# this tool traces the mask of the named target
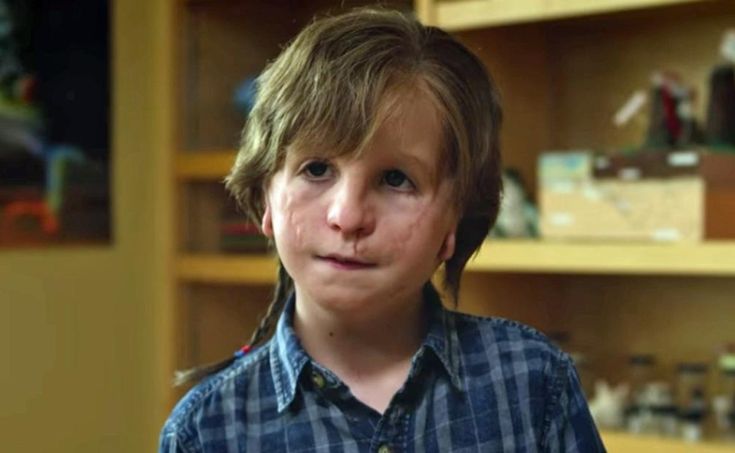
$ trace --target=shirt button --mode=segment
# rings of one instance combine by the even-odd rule
[[[388,445],[384,444],[385,445],[380,446],[378,450],[378,453],[392,453],[392,449]]]
[[[326,383],[324,376],[317,372],[312,372],[311,378],[313,383],[318,389],[322,389],[325,387]]]

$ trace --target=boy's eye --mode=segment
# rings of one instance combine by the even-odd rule
[[[322,177],[326,175],[329,169],[329,165],[327,163],[318,161],[314,161],[307,164],[304,168],[304,173],[308,176],[314,178],[318,178]]]
[[[385,172],[383,178],[384,183],[393,188],[409,189],[413,188],[413,184],[408,178],[402,171],[393,169]]]

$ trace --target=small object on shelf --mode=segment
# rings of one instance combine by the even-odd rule
[[[688,441],[697,441],[701,440],[706,412],[706,381],[707,365],[700,363],[680,363],[677,368],[676,389],[676,404],[678,408],[681,434],[682,438]]]
[[[649,125],[643,149],[649,150],[660,151],[689,147],[703,143],[702,133],[693,113],[694,90],[683,83],[678,75],[670,72],[657,71],[652,76],[652,85],[650,99]],[[641,106],[639,101],[636,105]]]
[[[595,382],[595,390],[594,397],[590,399],[589,405],[590,411],[597,426],[603,429],[619,429],[623,427],[625,419],[624,417],[626,401],[629,395],[629,386],[626,384],[620,384],[614,387],[603,380],[599,380]]]
[[[233,97],[234,104],[243,115],[248,116],[254,105],[257,96],[258,86],[258,81],[257,76],[249,76],[243,80],[243,81],[235,90]]]
[[[661,381],[656,381],[645,384],[639,397],[639,407],[644,409],[640,412],[643,416],[638,420],[640,432],[670,436],[675,436],[677,433],[678,422],[677,417],[677,411],[670,383]]]
[[[710,77],[710,94],[707,111],[706,124],[706,143],[714,149],[726,149],[735,152],[735,30],[730,30],[725,33],[720,50],[726,62],[714,68]]]
[[[269,241],[267,237],[263,235],[258,226],[240,213],[237,210],[234,206],[227,204],[223,208],[220,220],[220,239],[219,244],[220,248],[223,252],[236,253],[243,253],[258,254],[267,252],[269,247]]]
[[[628,431],[635,433],[639,433],[646,432],[652,423],[652,414],[650,409],[646,404],[646,388],[651,381],[655,364],[655,356],[648,354],[634,354],[629,357],[628,364],[628,379],[630,390],[625,406],[625,418]]]
[[[666,242],[696,242],[705,239],[726,239],[735,237],[735,155],[708,152],[704,150],[693,149],[667,152],[643,152],[630,155],[622,154],[596,155],[591,152],[545,153],[539,159],[540,194],[540,232],[544,238],[563,239],[609,239]]]
[[[589,406],[590,411],[597,426],[602,429],[619,429],[623,428],[625,420],[624,416],[626,403],[629,393],[629,388],[627,384],[620,384],[613,387],[603,380],[599,380],[595,382],[595,388],[594,397],[590,399]]]
[[[491,237],[508,238],[526,238],[538,236],[538,213],[537,209],[531,200],[525,183],[519,171],[511,168],[505,170],[503,174],[503,192],[499,214],[494,227],[491,232]]]
[[[718,363],[719,373],[716,393],[712,403],[718,437],[730,441],[735,442],[735,343],[727,346],[721,354]]]
[[[675,94],[677,84],[673,77],[660,73],[655,73],[652,78],[651,101],[651,107],[649,117],[649,125],[645,142],[644,148],[649,149],[667,149],[673,147],[680,132],[681,125],[678,117],[676,114],[676,107],[677,101]]]
[[[268,239],[262,234],[257,226],[250,222],[243,219],[244,220],[223,222],[221,226],[221,235],[220,246],[223,252],[244,253],[265,253],[268,249]]]

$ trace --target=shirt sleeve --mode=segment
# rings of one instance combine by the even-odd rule
[[[560,365],[554,380],[551,403],[547,415],[546,431],[543,438],[542,451],[550,453],[573,453],[577,452],[590,453],[606,452],[606,451],[591,415],[580,384],[577,373],[570,359],[566,358]]]

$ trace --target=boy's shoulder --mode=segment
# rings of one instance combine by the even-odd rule
[[[172,436],[176,437],[176,442],[186,443],[187,439],[195,437],[198,428],[195,424],[205,423],[209,420],[219,420],[226,415],[224,411],[237,407],[245,409],[249,394],[254,391],[261,395],[262,387],[272,387],[274,382],[270,378],[270,367],[269,354],[271,341],[262,346],[254,349],[244,357],[237,359],[226,368],[206,378],[191,388],[181,400],[176,404],[164,426],[161,435],[162,442],[165,438]],[[253,389],[254,384],[259,389]]]
[[[530,366],[550,367],[559,366],[567,366],[571,364],[571,359],[568,354],[559,349],[546,335],[532,327],[517,321],[499,317],[485,317],[448,310],[451,329],[456,333],[456,337],[463,356],[468,357],[483,357],[496,363],[512,362],[516,364],[523,362]]]

